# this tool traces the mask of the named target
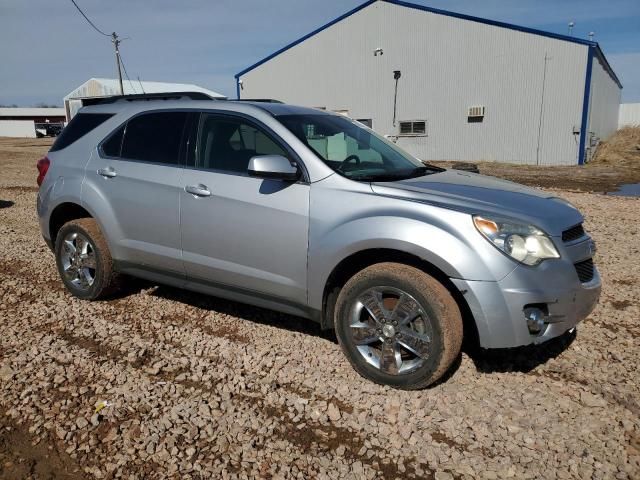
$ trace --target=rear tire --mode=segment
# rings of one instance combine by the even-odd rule
[[[67,222],[60,229],[56,237],[55,250],[55,255],[58,271],[65,286],[73,295],[79,298],[89,300],[96,300],[107,297],[117,291],[120,277],[113,269],[113,261],[108,246],[96,221],[92,218],[83,218]]]
[[[334,318],[336,334],[343,351],[354,368],[360,375],[377,383],[408,390],[423,388],[434,383],[446,373],[460,353],[463,334],[462,316],[456,302],[448,290],[438,281],[423,271],[410,266],[396,263],[379,263],[366,268],[351,278],[342,289],[337,299]]]

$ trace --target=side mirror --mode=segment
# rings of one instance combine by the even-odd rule
[[[280,155],[262,155],[260,156],[255,156],[251,158],[248,167],[248,171],[249,175],[261,178],[267,178],[294,181],[298,179],[300,173],[297,167],[292,165],[287,158]]]

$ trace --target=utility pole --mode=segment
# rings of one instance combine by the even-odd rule
[[[112,38],[112,43],[114,44],[118,75],[119,80],[120,92],[121,95],[124,95],[123,86],[122,74],[121,67],[121,62],[119,48],[120,43],[121,43],[116,32],[113,32],[111,36]]]

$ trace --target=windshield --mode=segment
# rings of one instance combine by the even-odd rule
[[[306,115],[279,115],[278,120],[304,143],[326,164],[336,172],[350,179],[364,181],[389,181],[416,177],[444,170],[437,167],[426,166],[421,162],[366,127],[345,117],[325,114],[308,114]]]

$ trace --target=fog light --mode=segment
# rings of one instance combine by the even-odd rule
[[[544,312],[540,309],[535,307],[525,308],[524,313],[527,323],[528,330],[532,334],[539,334],[544,327],[544,323],[545,316]]]

